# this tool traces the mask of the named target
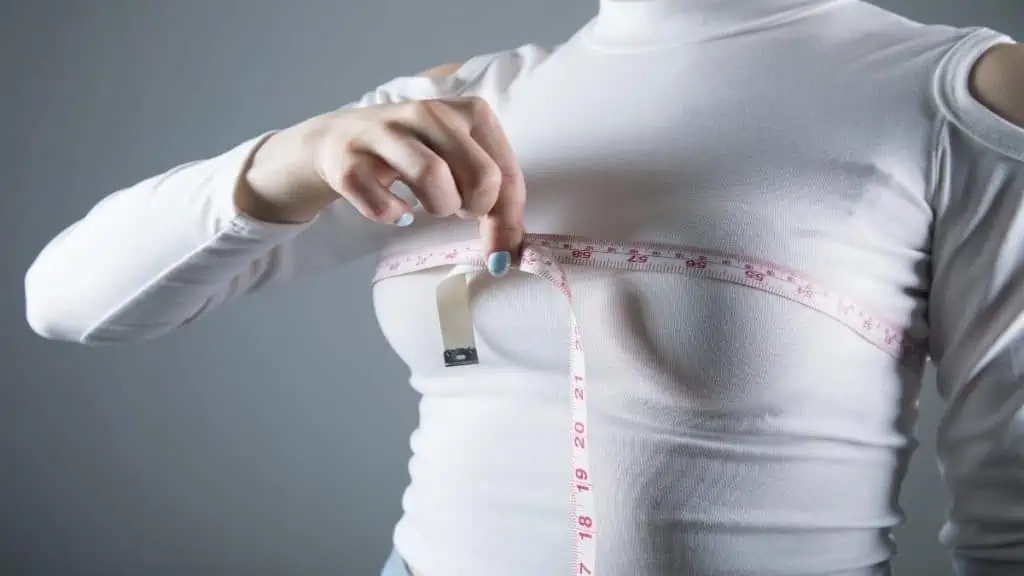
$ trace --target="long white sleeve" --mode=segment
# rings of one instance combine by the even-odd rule
[[[933,204],[936,214],[932,291],[930,299],[931,351],[937,366],[938,387],[947,408],[939,429],[938,448],[944,477],[954,497],[949,517],[940,537],[952,550],[961,576],[1006,576],[1024,573],[1024,342],[1024,130],[995,115],[969,95],[968,80],[972,64],[989,46],[1009,40],[991,32],[981,31],[969,37],[947,56],[936,79],[936,96],[944,121],[939,131],[937,163],[939,182]]]
[[[242,144],[218,157],[184,164],[106,197],[82,219],[63,231],[46,246],[26,274],[26,301],[28,322],[40,334],[50,338],[87,342],[107,342],[157,336],[197,316],[202,310],[299,267],[294,248],[304,243],[295,238],[319,222],[302,225],[277,225],[256,221],[239,212],[234,206],[234,189],[252,151],[266,136]]]
[[[28,323],[44,337],[87,343],[106,343],[154,337],[174,329],[233,297],[317,269],[336,265],[369,253],[394,229],[366,221],[344,201],[337,201],[312,222],[300,225],[282,225],[259,222],[238,211],[234,201],[236,186],[257,146],[268,136],[264,134],[216,157],[182,165],[108,196],[79,221],[62,232],[47,245],[27,272],[25,283]],[[540,48],[528,45],[517,49],[473,58],[450,78],[401,77],[386,83],[347,106],[356,107],[474,93],[499,92],[516,77],[518,71],[543,57]]]

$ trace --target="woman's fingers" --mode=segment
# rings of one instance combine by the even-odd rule
[[[438,217],[458,216],[479,219],[481,236],[491,273],[498,276],[506,273],[521,249],[526,191],[521,169],[498,119],[487,102],[477,97],[446,100],[427,100],[344,111],[339,117],[335,150],[326,153],[337,157],[319,161],[324,172],[340,174],[335,190],[366,216],[375,221],[403,224],[411,223],[410,206],[387,189],[396,178],[409,185],[425,212]]]
[[[340,195],[361,213],[364,217],[377,222],[402,226],[407,226],[414,222],[411,207],[391,191],[390,187],[399,177],[398,173],[380,159],[368,153],[354,152],[341,179],[338,191]]]

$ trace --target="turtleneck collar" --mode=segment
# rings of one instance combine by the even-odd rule
[[[858,0],[600,0],[599,13],[583,31],[584,39],[594,47],[612,51],[644,51],[691,43],[784,23],[823,9]]]

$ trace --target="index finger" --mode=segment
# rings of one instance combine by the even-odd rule
[[[525,181],[517,159],[496,115],[484,100],[474,99],[470,102],[472,118],[471,136],[495,162],[501,174],[499,189],[496,202],[488,214],[480,218],[480,231],[489,271],[495,276],[503,276],[514,261],[518,260],[524,233],[523,225],[526,196]]]

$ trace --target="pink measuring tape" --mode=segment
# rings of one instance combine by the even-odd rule
[[[572,305],[572,294],[563,265],[593,266],[633,271],[692,274],[743,285],[769,292],[801,304],[832,317],[916,373],[922,370],[925,357],[923,342],[913,338],[904,330],[869,313],[862,307],[798,273],[772,264],[738,256],[695,248],[649,243],[632,244],[599,242],[569,236],[528,234],[524,240],[519,270],[545,279],[554,284],[569,301],[571,323],[569,377],[571,389],[571,414],[570,439],[572,446],[570,477],[571,525],[573,533],[573,575],[594,575],[599,526],[594,495],[595,486],[591,467],[584,353],[581,332]],[[470,310],[468,283],[469,274],[485,270],[485,257],[477,241],[451,244],[408,253],[384,253],[378,265],[373,282],[414,272],[446,266],[454,267],[437,288],[437,301],[446,367],[479,364]]]

